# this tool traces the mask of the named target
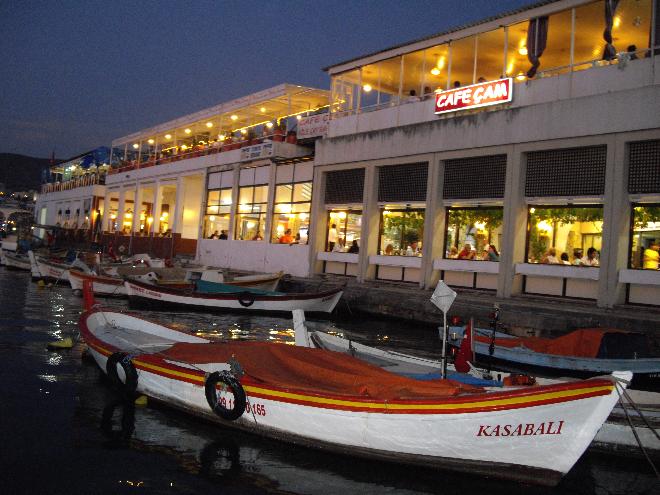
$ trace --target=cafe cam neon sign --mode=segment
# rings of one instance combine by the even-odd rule
[[[485,82],[463,87],[456,88],[436,93],[435,106],[435,114],[440,114],[462,110],[489,106],[501,104],[512,101],[512,91],[513,87],[512,78],[506,78],[498,80]]]

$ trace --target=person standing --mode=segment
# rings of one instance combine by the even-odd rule
[[[657,241],[652,241],[648,248],[644,250],[643,257],[643,269],[658,270],[660,265],[660,245]]]
[[[336,224],[332,223],[328,233],[328,251],[333,251],[336,243],[337,241],[338,235],[337,231]]]

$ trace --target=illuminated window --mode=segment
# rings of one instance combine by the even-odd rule
[[[312,182],[302,182],[304,183],[280,184],[276,186],[272,229],[271,236],[271,242],[276,243],[283,237],[288,230],[292,230],[290,234],[297,243],[304,244],[308,244],[312,188]]]
[[[633,204],[631,230],[630,257],[630,268],[643,269],[658,269],[657,257],[651,251],[658,252],[660,241],[660,204]]]
[[[528,209],[527,263],[563,264],[598,266],[602,241],[603,219],[603,206],[533,206]],[[595,252],[595,259],[586,260],[591,247]]]
[[[501,247],[503,207],[492,207],[490,208],[448,208],[447,213],[447,219],[445,235],[445,258],[454,259],[463,259],[487,261],[499,261],[499,248]]]
[[[407,208],[402,205],[389,205],[381,209],[380,236],[379,254],[386,255],[415,256],[421,256],[424,222],[424,216],[425,210],[422,208]]]
[[[362,211],[343,208],[329,210],[327,223],[328,227],[326,246],[326,251],[345,252],[353,245],[353,241],[357,241],[358,248],[361,244]]]
[[[264,230],[267,211],[268,185],[259,185],[253,186],[240,187],[236,219],[235,239],[240,240],[263,240]]]
[[[229,229],[230,215],[230,211],[232,203],[232,188],[222,188],[224,189],[209,190],[207,194],[206,210],[204,218],[203,237],[209,239],[226,239]]]

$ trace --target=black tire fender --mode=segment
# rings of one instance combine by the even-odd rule
[[[249,291],[245,291],[238,294],[238,301],[242,306],[246,307],[250,307],[255,301],[255,295]]]
[[[241,417],[245,411],[246,407],[246,395],[244,390],[238,379],[230,373],[226,371],[220,372],[216,371],[207,376],[205,382],[205,393],[208,404],[214,413],[225,420],[233,421]],[[233,408],[228,408],[220,403],[216,387],[221,382],[230,389],[234,396],[233,403]]]
[[[133,364],[131,356],[123,352],[116,352],[109,356],[106,365],[106,373],[112,384],[114,386],[123,392],[128,395],[135,393],[137,388],[138,378],[137,370]],[[121,366],[126,377],[125,382],[122,382],[117,371],[117,365]]]

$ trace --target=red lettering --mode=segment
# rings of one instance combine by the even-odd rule
[[[534,434],[534,424],[527,424],[526,423],[525,428],[523,435],[525,436],[529,436]]]
[[[511,425],[504,425],[503,432],[501,436],[510,436],[511,434]]]
[[[488,432],[488,428],[490,428],[490,425],[480,425],[480,428],[478,433],[477,436],[490,436],[492,435]]]
[[[498,425],[493,429],[492,434],[492,436],[500,436],[500,425]]]
[[[522,424],[519,424],[515,429],[511,436],[521,436],[522,434]]]
[[[534,435],[544,435],[545,433],[545,423],[541,423],[538,427],[534,433]]]
[[[564,423],[563,419],[562,421],[559,422],[559,425],[556,433],[554,433],[558,435],[561,434],[561,430]]]

